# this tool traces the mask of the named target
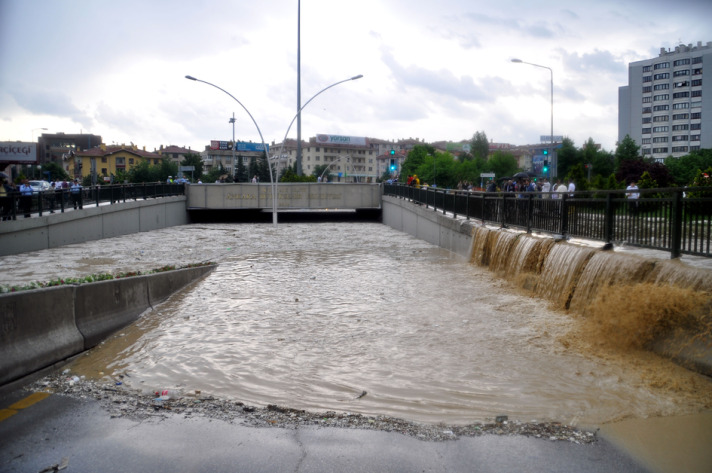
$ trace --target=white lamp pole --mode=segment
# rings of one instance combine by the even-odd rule
[[[186,75],[185,78],[190,80],[204,83],[220,90],[229,96],[241,106],[250,117],[258,132],[262,143],[270,174],[270,179],[272,191],[272,202],[273,224],[276,228],[278,222],[277,211],[276,183],[274,179],[271,166],[269,162],[269,156],[267,152],[267,148],[261,131],[257,123],[252,115],[246,107],[236,98],[226,90],[216,85],[206,81],[198,79],[190,75]]]

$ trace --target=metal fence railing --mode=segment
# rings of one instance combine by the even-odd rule
[[[628,199],[626,191],[590,191],[558,194],[537,192],[499,193],[475,192],[385,184],[384,194],[408,199],[437,211],[499,224],[503,227],[515,227],[529,232],[538,231],[617,244],[623,243],[639,247],[669,251],[674,258],[684,254],[712,257],[712,191],[708,188],[639,189],[640,199]]]
[[[22,196],[19,191],[13,191],[0,199],[0,214],[3,220],[14,220],[18,217],[29,216],[41,216],[48,213],[63,212],[67,209],[82,208],[86,206],[98,206],[104,203],[112,204],[134,200],[154,198],[185,194],[185,184],[155,182],[151,183],[108,185],[83,187],[79,193],[73,193],[69,187],[58,190],[37,191],[31,195]]]

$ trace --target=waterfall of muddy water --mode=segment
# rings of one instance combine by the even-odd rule
[[[398,417],[416,421],[461,424],[489,420],[503,413],[516,420],[595,424],[623,418],[695,413],[711,406],[712,381],[666,360],[634,353],[605,355],[568,337],[581,319],[548,308],[549,302],[528,296],[487,269],[465,261],[451,253],[379,224],[310,223],[290,224],[189,225],[20,255],[0,258],[0,284],[104,272],[133,270],[210,260],[221,263],[210,275],[169,299],[71,365],[72,373],[95,378],[123,376],[124,385],[143,390],[169,389],[225,397],[258,406],[273,404],[317,411],[332,410]],[[591,257],[569,254],[566,245],[554,244],[542,266],[541,280],[551,285],[550,293],[564,292],[575,277],[567,269],[582,266]],[[661,374],[680,389],[645,382],[650,370]],[[486,245],[476,235],[474,249],[481,259]]]

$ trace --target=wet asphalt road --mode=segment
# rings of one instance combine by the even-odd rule
[[[294,429],[276,428],[259,428],[200,417],[169,416],[139,422],[123,418],[113,418],[94,400],[82,400],[52,394],[28,405],[15,404],[28,398],[29,392],[17,390],[0,396],[0,472],[37,472],[50,471],[85,472],[301,472],[572,472],[611,473],[647,471],[604,439],[589,445],[530,438],[489,435],[443,442],[428,442],[399,434],[377,431],[311,427]]]

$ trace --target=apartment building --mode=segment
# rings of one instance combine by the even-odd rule
[[[651,157],[660,162],[669,157],[679,157],[702,148],[712,148],[712,42],[698,42],[695,46],[691,44],[677,46],[673,50],[662,48],[658,57],[630,63],[628,85],[619,88],[619,123],[618,140],[620,141],[627,135],[634,139],[644,157]],[[704,80],[705,65],[708,77]]]

